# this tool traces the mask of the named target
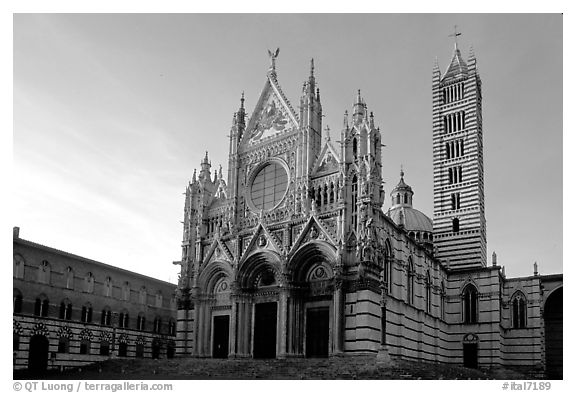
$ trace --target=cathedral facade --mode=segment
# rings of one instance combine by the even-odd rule
[[[562,375],[562,275],[540,276],[535,265],[533,276],[507,279],[494,254],[487,265],[484,195],[482,105],[481,82],[472,51],[465,62],[457,46],[446,72],[433,67],[433,114],[434,216],[432,220],[412,206],[413,191],[403,178],[389,194],[393,205],[385,212],[382,207],[386,194],[382,178],[382,133],[361,94],[357,94],[350,112],[345,112],[339,140],[334,140],[322,125],[322,105],[312,60],[297,112],[282,91],[275,64],[279,51],[270,52],[271,63],[261,94],[249,119],[242,99],[231,128],[227,176],[220,169],[213,174],[207,153],[186,189],[181,267],[178,289],[176,352],[178,356],[229,358],[270,358],[375,355],[385,352],[395,358],[462,364],[471,367],[524,367],[551,376]]]

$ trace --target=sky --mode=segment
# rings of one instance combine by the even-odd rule
[[[457,42],[465,59],[473,45],[482,82],[486,213],[488,253],[496,252],[509,277],[532,275],[535,260],[541,274],[562,273],[563,175],[563,16],[557,14],[15,14],[13,40],[13,182],[11,216],[22,238],[174,283],[179,270],[171,262],[180,259],[185,188],[207,150],[214,170],[227,168],[229,131],[243,91],[249,116],[264,85],[269,64],[267,49],[281,48],[276,64],[279,83],[295,109],[313,57],[325,117],[322,124],[330,126],[332,138],[339,138],[344,111],[351,111],[358,88],[383,135],[383,173],[387,197],[384,208],[390,207],[389,193],[398,181],[401,164],[405,170],[405,181],[414,188],[414,206],[432,218],[432,70],[436,57],[443,73],[452,57],[454,24],[462,34]]]

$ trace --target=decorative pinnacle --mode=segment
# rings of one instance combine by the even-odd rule
[[[326,141],[330,141],[331,139],[330,133],[330,129],[328,125],[326,125],[325,130],[325,135]]]
[[[458,44],[457,37],[463,34],[457,31],[457,25],[454,25],[454,33],[449,35],[449,37],[454,37],[455,45],[455,46],[456,51],[458,48]]]
[[[359,104],[362,102],[361,94],[361,90],[359,89],[358,88],[357,99],[356,103]]]
[[[311,61],[310,72],[310,77],[314,77],[314,60],[312,57]]]
[[[402,181],[404,176],[403,166],[401,163],[401,169],[400,174]]]
[[[244,91],[242,91],[241,98],[241,109],[244,109],[244,102],[245,100],[244,95]]]

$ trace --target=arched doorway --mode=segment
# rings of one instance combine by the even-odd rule
[[[285,323],[285,306],[281,305],[280,295],[281,271],[279,254],[270,250],[263,250],[253,254],[245,260],[239,270],[237,277],[237,282],[242,301],[238,303],[238,322],[239,330],[236,334],[238,339],[237,352],[242,356],[251,354],[253,358],[276,358],[283,350],[281,343],[283,342],[281,325]],[[261,241],[262,247],[266,246],[266,241]]]
[[[167,344],[167,358],[170,359],[174,358],[175,354],[175,342],[172,340],[170,340]]]
[[[152,359],[159,359],[160,355],[161,347],[161,343],[159,339],[154,339],[152,342]]]
[[[29,354],[28,365],[28,369],[32,372],[36,374],[46,371],[48,362],[49,344],[48,338],[46,336],[37,334],[32,336],[30,340]]]
[[[333,350],[334,341],[331,336],[338,324],[337,318],[333,315],[338,308],[334,303],[334,278],[333,267],[335,263],[335,253],[332,247],[323,241],[311,240],[299,249],[290,260],[290,277],[294,288],[288,310],[289,315],[288,320],[292,323],[289,327],[289,352],[307,357],[329,357]]]
[[[478,368],[478,337],[474,334],[465,334],[463,341],[463,366],[469,368]]]
[[[545,352],[546,374],[549,379],[563,379],[563,288],[561,287],[552,292],[548,297],[544,306],[545,347]]]

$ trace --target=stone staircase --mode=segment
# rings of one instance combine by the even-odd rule
[[[297,379],[468,379],[525,379],[524,375],[511,370],[483,370],[469,369],[458,366],[433,364],[421,362],[396,361],[390,366],[383,367],[376,364],[374,357],[342,357],[326,359],[277,359],[265,360],[243,359],[196,359],[190,358],[153,360],[149,359],[112,359],[80,369],[73,369],[62,372],[49,372],[41,377],[48,379],[123,379],[129,380],[168,379],[232,380],[236,379],[247,380],[265,379],[270,380]],[[14,379],[24,379],[28,377],[25,372],[14,372]]]

